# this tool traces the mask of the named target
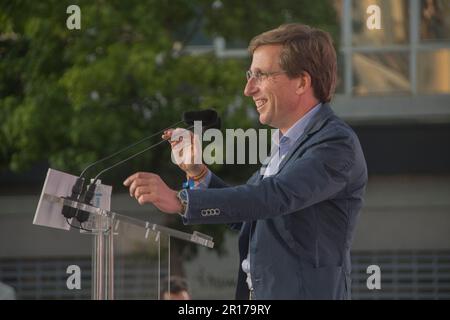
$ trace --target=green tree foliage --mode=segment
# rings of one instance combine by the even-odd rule
[[[38,162],[47,161],[51,167],[77,174],[88,164],[129,144],[180,120],[183,111],[213,107],[222,115],[224,126],[230,128],[257,126],[254,108],[252,101],[242,96],[249,59],[221,59],[210,53],[199,55],[186,54],[186,48],[198,34],[206,37],[223,36],[228,42],[245,46],[253,36],[283,23],[297,21],[312,24],[337,34],[336,14],[331,1],[287,0],[244,1],[238,0],[126,0],[55,0],[39,1],[9,0],[0,2],[0,169],[20,171]],[[129,174],[137,170],[167,173],[169,182],[176,185],[168,146],[162,146],[155,152],[149,152],[128,165],[122,172]],[[77,4],[81,9],[81,30],[69,30],[66,26],[67,6]],[[237,176],[242,170],[227,171],[230,176]],[[217,244],[221,242],[222,232],[215,234]],[[109,183],[119,186],[121,180],[115,179]]]

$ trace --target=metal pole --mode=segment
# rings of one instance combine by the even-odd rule
[[[113,217],[109,218],[108,216],[107,230],[109,231],[105,231],[105,232],[109,233],[105,235],[108,242],[108,253],[107,259],[108,263],[107,268],[108,283],[107,286],[108,290],[108,294],[107,299],[110,300],[114,300],[114,232],[113,228],[114,222]]]
[[[100,300],[104,299],[103,282],[104,271],[103,273],[104,263],[103,264],[104,255],[104,248],[103,233],[100,229],[101,221],[102,217],[95,217],[94,229],[93,232],[94,236],[93,247],[93,266],[92,270],[93,280],[93,289],[92,298],[95,300]]]

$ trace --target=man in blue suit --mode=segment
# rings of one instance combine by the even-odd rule
[[[124,184],[130,187],[130,192],[141,204],[152,203],[166,213],[181,213],[185,224],[229,223],[240,230],[239,247],[241,267],[239,271],[236,299],[350,299],[350,249],[358,216],[362,206],[367,177],[366,163],[358,138],[351,128],[334,114],[329,104],[336,85],[336,55],[329,33],[300,24],[288,24],[255,37],[248,46],[253,59],[243,94],[253,98],[261,123],[278,129],[272,141],[275,151],[267,165],[258,170],[244,185],[230,187],[203,164],[185,164],[180,166],[194,184],[193,188],[176,191],[169,188],[158,175],[150,173],[136,173],[125,180]]]

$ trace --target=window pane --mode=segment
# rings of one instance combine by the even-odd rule
[[[405,94],[410,92],[409,69],[409,55],[406,53],[391,53],[367,54],[355,53],[352,57],[354,85],[353,92],[356,95],[371,95],[391,93]]]
[[[450,40],[450,0],[421,0],[421,40]]]
[[[450,49],[444,49],[435,51],[419,52],[418,57],[418,91],[421,93],[450,93]]]
[[[404,0],[352,0],[352,20],[353,34],[352,41],[353,45],[371,45],[375,46],[395,44],[406,44],[409,40],[409,8],[408,1]],[[381,10],[381,30],[369,30],[366,25],[367,20],[369,16],[366,12],[369,5],[378,5]]]

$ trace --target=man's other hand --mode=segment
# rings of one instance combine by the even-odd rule
[[[129,187],[130,196],[136,198],[140,205],[148,203],[152,204],[162,211],[171,214],[182,212],[182,206],[180,201],[177,197],[177,191],[170,189],[164,181],[156,174],[145,172],[137,172],[126,179],[123,183],[126,187]]]

